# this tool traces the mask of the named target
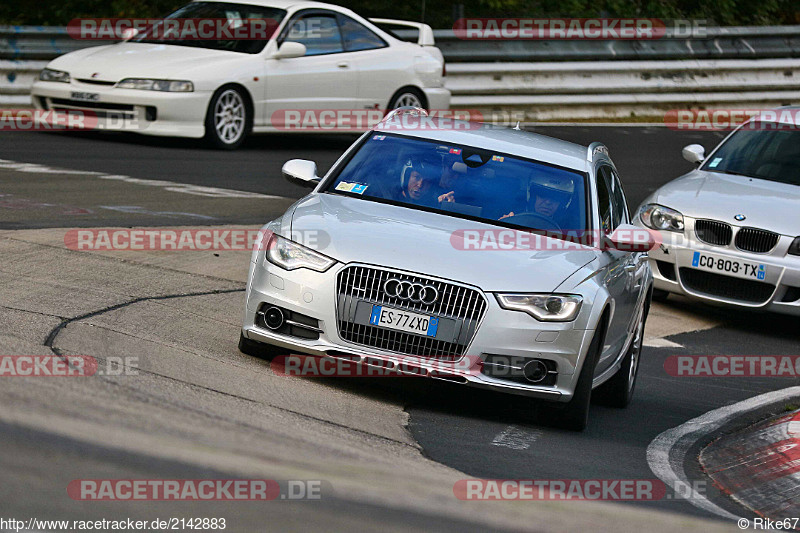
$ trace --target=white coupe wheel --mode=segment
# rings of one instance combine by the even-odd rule
[[[217,94],[212,100],[206,122],[206,130],[207,138],[217,147],[227,149],[234,149],[241,145],[245,138],[249,128],[249,113],[246,101],[239,89],[231,87],[223,90]]]
[[[398,92],[392,100],[389,106],[390,110],[402,107],[417,107],[425,109],[425,105],[423,103],[423,98],[415,89],[405,89]]]

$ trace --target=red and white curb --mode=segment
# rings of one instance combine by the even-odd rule
[[[793,413],[759,424],[745,430],[722,437],[705,448],[700,455],[701,464],[712,481],[721,491],[760,516],[776,520],[800,516],[800,410]]]

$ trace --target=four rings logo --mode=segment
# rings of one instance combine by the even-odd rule
[[[435,287],[428,285],[424,285],[394,278],[390,278],[384,283],[383,290],[388,296],[417,303],[421,303],[425,305],[429,305],[435,302],[439,296],[439,292]]]

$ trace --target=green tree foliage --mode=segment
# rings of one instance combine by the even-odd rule
[[[710,25],[775,25],[800,23],[800,3],[796,0],[717,0],[713,2],[700,2],[696,0],[462,0],[463,12],[466,17],[643,17],[669,19],[677,18],[708,20]],[[0,24],[64,26],[72,19],[82,17],[156,17],[164,15],[187,2],[179,0],[4,0],[0,4]],[[456,10],[453,3],[430,0],[412,0],[408,3],[393,0],[331,0],[350,8],[365,16],[403,19],[419,21],[424,11],[424,21],[435,28],[451,28]]]

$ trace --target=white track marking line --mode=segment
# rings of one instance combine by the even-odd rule
[[[746,400],[710,411],[681,425],[663,432],[654,439],[647,448],[647,461],[654,474],[677,493],[679,484],[683,488],[692,486],[683,468],[684,461],[689,450],[694,443],[717,430],[730,421],[748,412],[770,404],[777,403],[800,396],[800,386],[771,392],[750,398]],[[722,517],[735,519],[740,518],[719,507],[692,489],[692,494],[687,500],[695,506]]]
[[[138,185],[159,187],[172,192],[219,198],[242,198],[265,199],[285,199],[285,197],[213,187],[201,186],[169,181],[135,178],[123,175],[115,175],[92,171],[84,171],[64,169],[29,163],[21,163],[13,161],[0,159],[0,169],[5,169],[28,173],[34,173],[91,176],[100,179],[119,181]]]
[[[643,340],[643,346],[647,347],[658,348],[683,348],[683,346],[677,343],[668,340],[663,338],[651,338]]]
[[[512,424],[496,435],[492,441],[492,445],[505,447],[517,450],[522,450],[526,449],[542,435],[542,432],[538,430],[525,431],[513,425]]]

